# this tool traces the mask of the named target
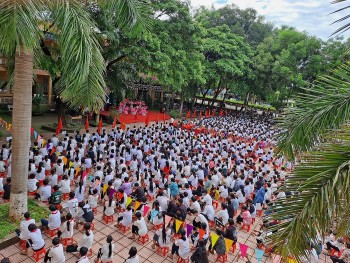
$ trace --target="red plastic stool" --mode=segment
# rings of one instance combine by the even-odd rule
[[[40,249],[42,250],[37,251],[33,251],[33,257],[35,261],[36,262],[40,261],[40,259],[44,258],[46,253],[46,252],[45,248]]]
[[[250,232],[250,224],[243,224],[241,230],[246,230],[246,232]]]
[[[54,237],[57,233],[59,230],[59,228],[54,229],[50,230],[52,229],[48,229],[48,233],[50,237]]]
[[[4,204],[5,203],[9,203],[10,201],[10,199],[3,199]]]
[[[118,225],[118,230],[123,232],[124,234],[130,230],[131,229],[130,225],[129,227],[127,227],[121,224]]]
[[[99,214],[98,213],[97,207],[93,208],[92,209],[92,210],[94,214],[95,215]]]
[[[5,172],[1,172],[0,174],[0,178],[5,178],[6,176]]]
[[[24,240],[20,239],[19,244],[19,248],[23,250],[27,250],[26,249],[27,240]]]
[[[62,195],[62,199],[65,201],[69,199],[69,193],[63,193]]]
[[[143,235],[145,236],[139,236],[137,240],[137,241],[143,245],[149,241],[149,237],[148,234]]]
[[[216,259],[216,263],[217,262],[225,263],[227,260],[227,254],[223,254],[225,255],[218,255]]]
[[[169,247],[167,246],[163,246],[165,247],[158,246],[157,253],[165,257],[166,257],[169,251]]]
[[[113,216],[109,216],[103,215],[103,219],[106,224],[111,223],[115,222],[114,221],[114,216],[112,215]]]
[[[189,263],[189,259],[187,259],[189,258],[185,259],[179,256],[177,260],[177,263]]]
[[[259,217],[261,217],[263,213],[263,210],[257,210],[256,215]]]
[[[232,249],[232,253],[234,253],[235,252],[237,248],[236,243],[233,243],[231,249]]]
[[[36,192],[35,191],[33,192],[28,192],[28,196],[35,196]]]
[[[74,240],[72,236],[71,238],[65,238],[61,239],[62,245],[65,247],[69,245],[73,245],[74,244]]]
[[[218,207],[218,203],[219,205],[218,201],[214,200],[212,202],[213,208],[214,206],[216,210]]]

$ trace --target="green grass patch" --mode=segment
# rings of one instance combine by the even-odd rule
[[[20,228],[19,227],[20,222],[13,222],[9,217],[9,204],[7,203],[5,204],[0,205],[0,239],[4,238],[8,235],[14,232],[16,228]],[[40,222],[40,219],[49,217],[49,211],[39,206],[32,200],[28,200],[28,210],[31,214],[31,217],[35,219],[36,222]]]

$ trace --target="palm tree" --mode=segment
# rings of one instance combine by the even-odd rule
[[[350,64],[349,62],[319,78],[317,82],[312,88],[306,89],[296,97],[296,108],[292,108],[284,115],[279,124],[283,131],[280,136],[278,148],[287,158],[297,160],[298,164],[285,183],[285,189],[293,193],[290,197],[276,201],[267,214],[266,220],[280,220],[280,224],[267,228],[274,233],[268,237],[270,244],[276,246],[277,252],[281,253],[284,257],[293,256],[299,261],[302,257],[307,255],[306,249],[313,244],[317,244],[320,238],[324,238],[332,228],[340,236],[350,233],[350,209],[349,205],[350,199],[350,103]],[[343,32],[349,28],[350,23],[338,29],[335,33]],[[338,22],[345,20],[348,16],[336,21]],[[337,0],[333,3],[342,2],[346,0]],[[342,8],[338,12],[347,9]]]
[[[32,89],[33,67],[35,62],[41,51],[39,43],[45,37],[39,28],[44,23],[50,23],[55,30],[62,64],[62,76],[60,80],[60,93],[63,100],[69,103],[72,108],[87,107],[95,111],[100,109],[105,100],[104,63],[96,33],[96,27],[81,0],[59,0],[55,1],[45,0],[1,0],[0,5],[0,53],[9,58],[14,58],[14,67],[8,69],[13,71],[13,112],[12,179],[10,207],[10,217],[15,220],[19,220],[24,212],[27,211],[27,180],[28,150],[30,146],[31,113],[32,103]],[[96,8],[106,8],[112,19],[117,20],[120,27],[133,27],[139,25],[144,3],[136,0],[99,0]]]

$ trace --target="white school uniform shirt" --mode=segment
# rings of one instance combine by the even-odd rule
[[[28,192],[33,192],[37,190],[37,183],[39,182],[38,180],[34,178],[35,179],[28,179],[27,186]],[[2,179],[4,178],[0,178],[0,192],[2,189]]]
[[[38,250],[44,247],[45,243],[44,238],[43,240],[42,235],[40,229],[36,229],[35,231],[31,232],[30,231],[28,235],[32,242],[33,242],[32,245],[33,250]]]
[[[214,221],[215,213],[215,211],[212,205],[211,204],[207,204],[204,208],[203,214],[207,215],[207,216],[210,221]]]
[[[138,227],[138,233],[140,236],[144,236],[148,231],[146,223],[143,217],[139,218],[141,219],[135,221],[134,225]]]
[[[78,248],[77,250],[79,251],[81,247],[85,247],[89,249],[92,247],[93,243],[94,235],[92,231],[90,229],[89,231],[90,235],[88,237],[85,232],[84,230],[84,233],[81,239],[78,243]]]
[[[28,240],[30,238],[29,235],[30,231],[29,233],[28,226],[31,224],[35,224],[35,220],[34,219],[31,219],[27,220],[23,220],[20,225],[20,232],[21,230],[20,236],[19,236],[21,240]]]
[[[48,257],[52,258],[51,259],[50,263],[64,263],[65,261],[65,257],[62,244],[58,244],[57,246],[51,247],[48,253]]]
[[[178,253],[181,258],[186,259],[189,257],[190,253],[190,247],[189,240],[187,237],[186,240],[179,239],[175,241],[175,245],[179,247]]]
[[[225,226],[228,222],[229,216],[226,208],[225,210],[220,210],[217,214],[217,216],[219,219],[220,217],[222,222]]]
[[[57,210],[53,212],[49,215],[48,222],[48,226],[50,230],[51,228],[51,230],[59,228],[61,224],[61,214],[59,210]]]
[[[80,188],[80,186],[77,186],[76,190],[75,191],[75,196],[78,200],[78,202],[79,202],[83,201],[84,197],[85,188],[83,185],[81,188],[81,192],[79,192]]]
[[[89,195],[88,200],[88,204],[89,204],[91,208],[96,208],[98,205],[98,201],[99,195]]]
[[[70,223],[68,228],[68,221],[65,222],[61,225],[60,230],[62,232],[61,236],[62,240],[64,238],[71,238],[73,236],[74,232],[74,220],[72,219],[69,221]]]
[[[126,263],[139,263],[139,258],[137,254],[135,257],[126,259],[125,262]]]
[[[39,190],[40,194],[40,199],[43,201],[48,201],[48,199],[51,195],[51,186],[49,185],[45,186],[41,186]]]
[[[106,208],[104,212],[106,216],[110,216],[114,215],[116,206],[116,201],[113,200],[111,203],[111,206],[109,206],[109,201],[105,201],[105,208]]]
[[[82,263],[90,263],[89,258],[86,256],[84,256],[80,258],[77,262]]]
[[[129,227],[131,225],[132,221],[132,211],[127,210],[120,215],[121,216],[123,217],[121,221],[119,222],[123,225],[127,227]]]
[[[58,185],[59,185],[60,189],[62,193],[70,193],[71,189],[70,185],[70,181],[69,179],[67,180],[61,180]]]
[[[72,217],[76,217],[78,212],[78,203],[79,203],[77,198],[73,198],[73,199],[68,200],[65,206],[66,206],[69,211],[72,215]]]
[[[104,263],[108,262],[113,261],[113,253],[115,245],[113,244],[111,244],[112,248],[111,246],[112,253],[110,258],[109,255],[109,243],[105,244],[104,244],[101,249],[101,255],[102,253],[100,260]]]
[[[168,228],[166,230],[166,238],[165,242],[163,241],[162,234],[162,229],[156,231],[156,233],[158,236],[159,237],[158,242],[160,247],[162,247],[169,246],[171,237],[171,230],[172,229]]]

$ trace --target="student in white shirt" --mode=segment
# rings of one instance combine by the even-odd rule
[[[28,240],[30,239],[29,234],[28,226],[31,224],[35,224],[35,220],[30,218],[30,214],[31,213],[27,212],[23,214],[25,219],[20,223],[20,229],[16,229],[15,231],[21,240]]]
[[[45,242],[43,238],[40,229],[33,223],[28,226],[29,234],[28,233],[29,239],[26,248],[28,248],[30,243],[33,250],[36,251],[40,251],[45,246]],[[27,250],[26,250],[21,254],[27,254]]]
[[[48,200],[51,195],[51,185],[50,187],[48,179],[46,179],[43,181],[43,185],[39,188],[39,192],[40,200],[43,201],[48,201]]]
[[[119,227],[119,224],[124,225],[122,226],[129,227],[131,225],[132,221],[132,210],[131,206],[128,206],[126,209],[126,211],[120,214],[117,220],[118,220],[118,225],[117,223],[116,227]]]
[[[74,233],[74,220],[71,214],[69,213],[68,213],[65,218],[66,221],[61,224],[60,229],[57,234],[58,236],[59,237],[63,239],[67,239],[72,237]]]
[[[50,261],[50,263],[65,263],[65,257],[62,244],[60,244],[60,239],[57,237],[55,237],[52,241],[53,247],[49,248],[49,249],[46,254],[44,260],[44,262],[46,262]]]
[[[133,246],[133,247],[130,248],[129,252],[129,256],[125,261],[124,263],[139,263],[139,258],[137,254],[137,248]]]
[[[162,247],[164,247],[169,246],[172,232],[170,227],[169,227],[165,229],[165,224],[163,224],[162,229],[157,230],[153,237],[152,249],[156,249],[155,248],[156,245]]]
[[[75,198],[75,194],[74,192],[70,192],[69,196],[69,200],[64,204],[63,205],[64,209],[65,207],[67,211],[68,212],[73,215],[72,216],[74,219],[77,216],[78,212],[78,205],[79,203],[77,198]]]
[[[113,262],[113,258],[114,244],[112,243],[113,239],[111,235],[108,235],[106,241],[108,242],[101,247],[98,252],[97,258],[94,263],[99,262],[100,259],[102,263]]]
[[[147,234],[148,231],[147,226],[145,220],[142,216],[140,212],[136,212],[136,214],[135,214],[137,219],[136,220],[132,226],[132,237],[131,235],[130,239],[135,239],[135,235],[143,236]]]
[[[227,204],[223,203],[222,202],[221,207],[222,209],[219,211],[214,219],[215,219],[216,224],[218,224],[224,227],[225,227],[228,222],[229,216],[227,210]]]
[[[41,219],[41,222],[43,226],[51,230],[54,230],[59,228],[61,224],[61,214],[60,212],[55,205],[51,205],[50,204],[49,209],[51,212],[47,221],[47,219]]]
[[[180,239],[176,239],[172,247],[171,255],[170,258],[173,259],[173,255],[176,253],[177,255],[183,259],[187,259],[190,255],[190,245],[189,240],[186,236],[186,230],[182,229],[180,231]]]
[[[90,263],[89,258],[87,256],[89,249],[85,247],[81,247],[79,251],[80,257],[77,262],[78,263]]]
[[[34,192],[38,189],[38,185],[39,181],[35,178],[35,174],[30,174],[29,177],[27,184],[28,193],[29,192]],[[1,190],[1,182],[0,184],[0,192]],[[1,177],[0,181],[2,179]]]
[[[70,180],[69,180],[67,175],[64,175],[62,179],[58,184],[58,186],[59,186],[62,193],[63,194],[65,194],[70,193],[71,189],[70,182]]]
[[[108,201],[105,201],[104,206],[104,216],[113,216],[115,212],[116,205],[116,201],[115,201],[111,198],[110,197]]]

